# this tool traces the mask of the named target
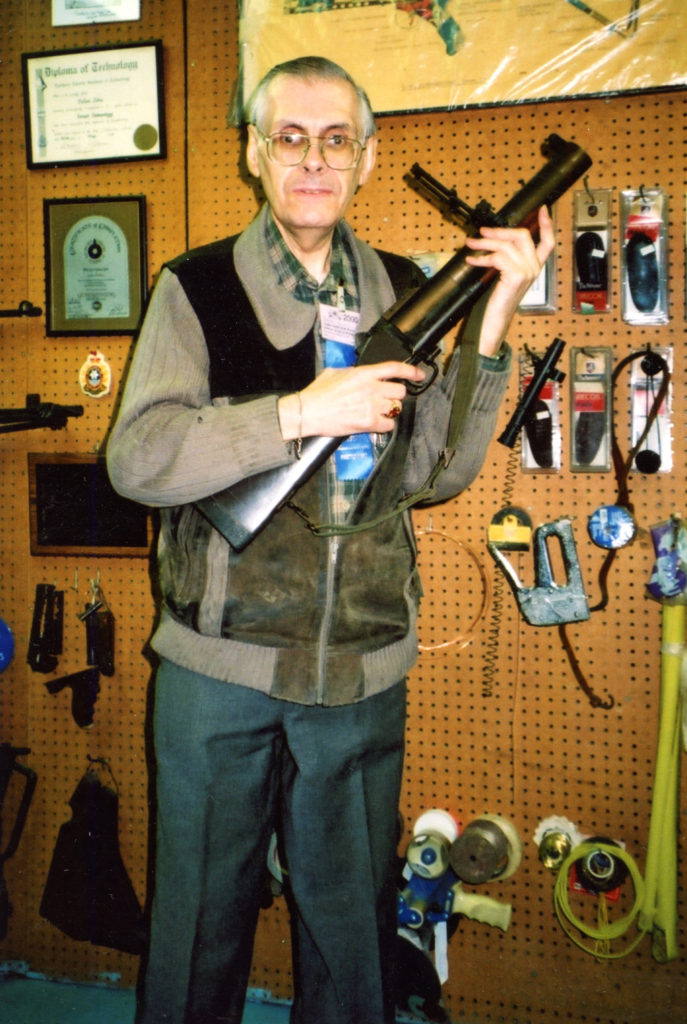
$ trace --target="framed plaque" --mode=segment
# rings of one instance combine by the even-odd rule
[[[148,556],[152,537],[151,519],[147,507],[122,497],[111,487],[104,456],[79,454],[28,453],[29,486],[30,546],[31,555],[57,555]]]
[[[163,95],[162,42],[156,41],[123,46],[22,54],[22,75],[24,99],[27,165],[31,169],[88,163],[139,160],[161,158],[167,155]]]
[[[145,197],[140,196],[110,198],[44,199],[46,262],[46,332],[49,336],[133,334],[139,325],[146,297]]]

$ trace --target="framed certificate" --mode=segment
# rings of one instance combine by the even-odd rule
[[[147,281],[145,234],[145,198],[140,196],[110,198],[44,199],[44,214],[46,257],[46,332],[49,336],[133,334],[139,325],[146,297]]]
[[[122,46],[28,54],[22,54],[22,75],[24,99],[27,165],[31,169],[88,163],[154,159],[166,156],[166,141],[163,94],[162,45],[160,41]]]
[[[106,4],[99,0],[52,0],[52,26],[63,26],[107,22],[140,20],[140,0],[107,0]]]

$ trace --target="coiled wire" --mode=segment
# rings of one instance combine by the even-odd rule
[[[584,951],[604,959],[618,959],[627,955],[634,950],[646,934],[647,930],[640,930],[637,936],[621,951],[612,954],[608,946],[611,941],[625,935],[640,911],[644,897],[645,889],[644,881],[634,860],[626,851],[616,845],[584,842],[574,848],[560,867],[554,887],[554,908],[562,928],[574,944]],[[610,923],[606,915],[607,906],[605,894],[599,894],[599,914],[596,927],[589,925],[573,914],[569,901],[569,874],[575,863],[598,850],[621,861],[626,867],[634,885],[634,903],[628,914]],[[588,938],[595,940],[596,945],[591,947],[586,944],[573,932],[572,927]]]
[[[498,658],[505,578],[502,572],[495,572],[493,576],[490,623],[483,650],[482,696],[487,699],[493,695]],[[511,506],[520,457],[520,435],[512,449],[510,449],[505,472],[501,508]]]

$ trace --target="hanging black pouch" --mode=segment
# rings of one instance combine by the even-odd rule
[[[40,907],[40,915],[72,938],[134,954],[141,954],[147,944],[141,908],[121,857],[118,842],[118,795],[113,789],[102,784],[96,771],[89,770],[82,778],[70,800],[73,818],[60,827]]]

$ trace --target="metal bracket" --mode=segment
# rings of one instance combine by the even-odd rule
[[[6,433],[23,431],[31,429],[48,428],[55,430],[66,428],[69,417],[79,417],[83,415],[84,410],[82,405],[74,406],[60,405],[56,403],[40,401],[40,396],[36,394],[26,395],[26,407],[22,409],[0,409],[0,433]]]
[[[406,179],[409,185],[421,193],[443,211],[448,213],[449,218],[466,230],[471,226],[476,234],[481,226],[506,226],[496,211],[487,200],[480,199],[476,206],[472,207],[461,199],[453,187],[447,188],[418,163],[414,162]]]
[[[33,305],[29,300],[22,300],[16,309],[8,309],[0,310],[0,318],[19,317],[36,317],[42,315],[42,308]]]

